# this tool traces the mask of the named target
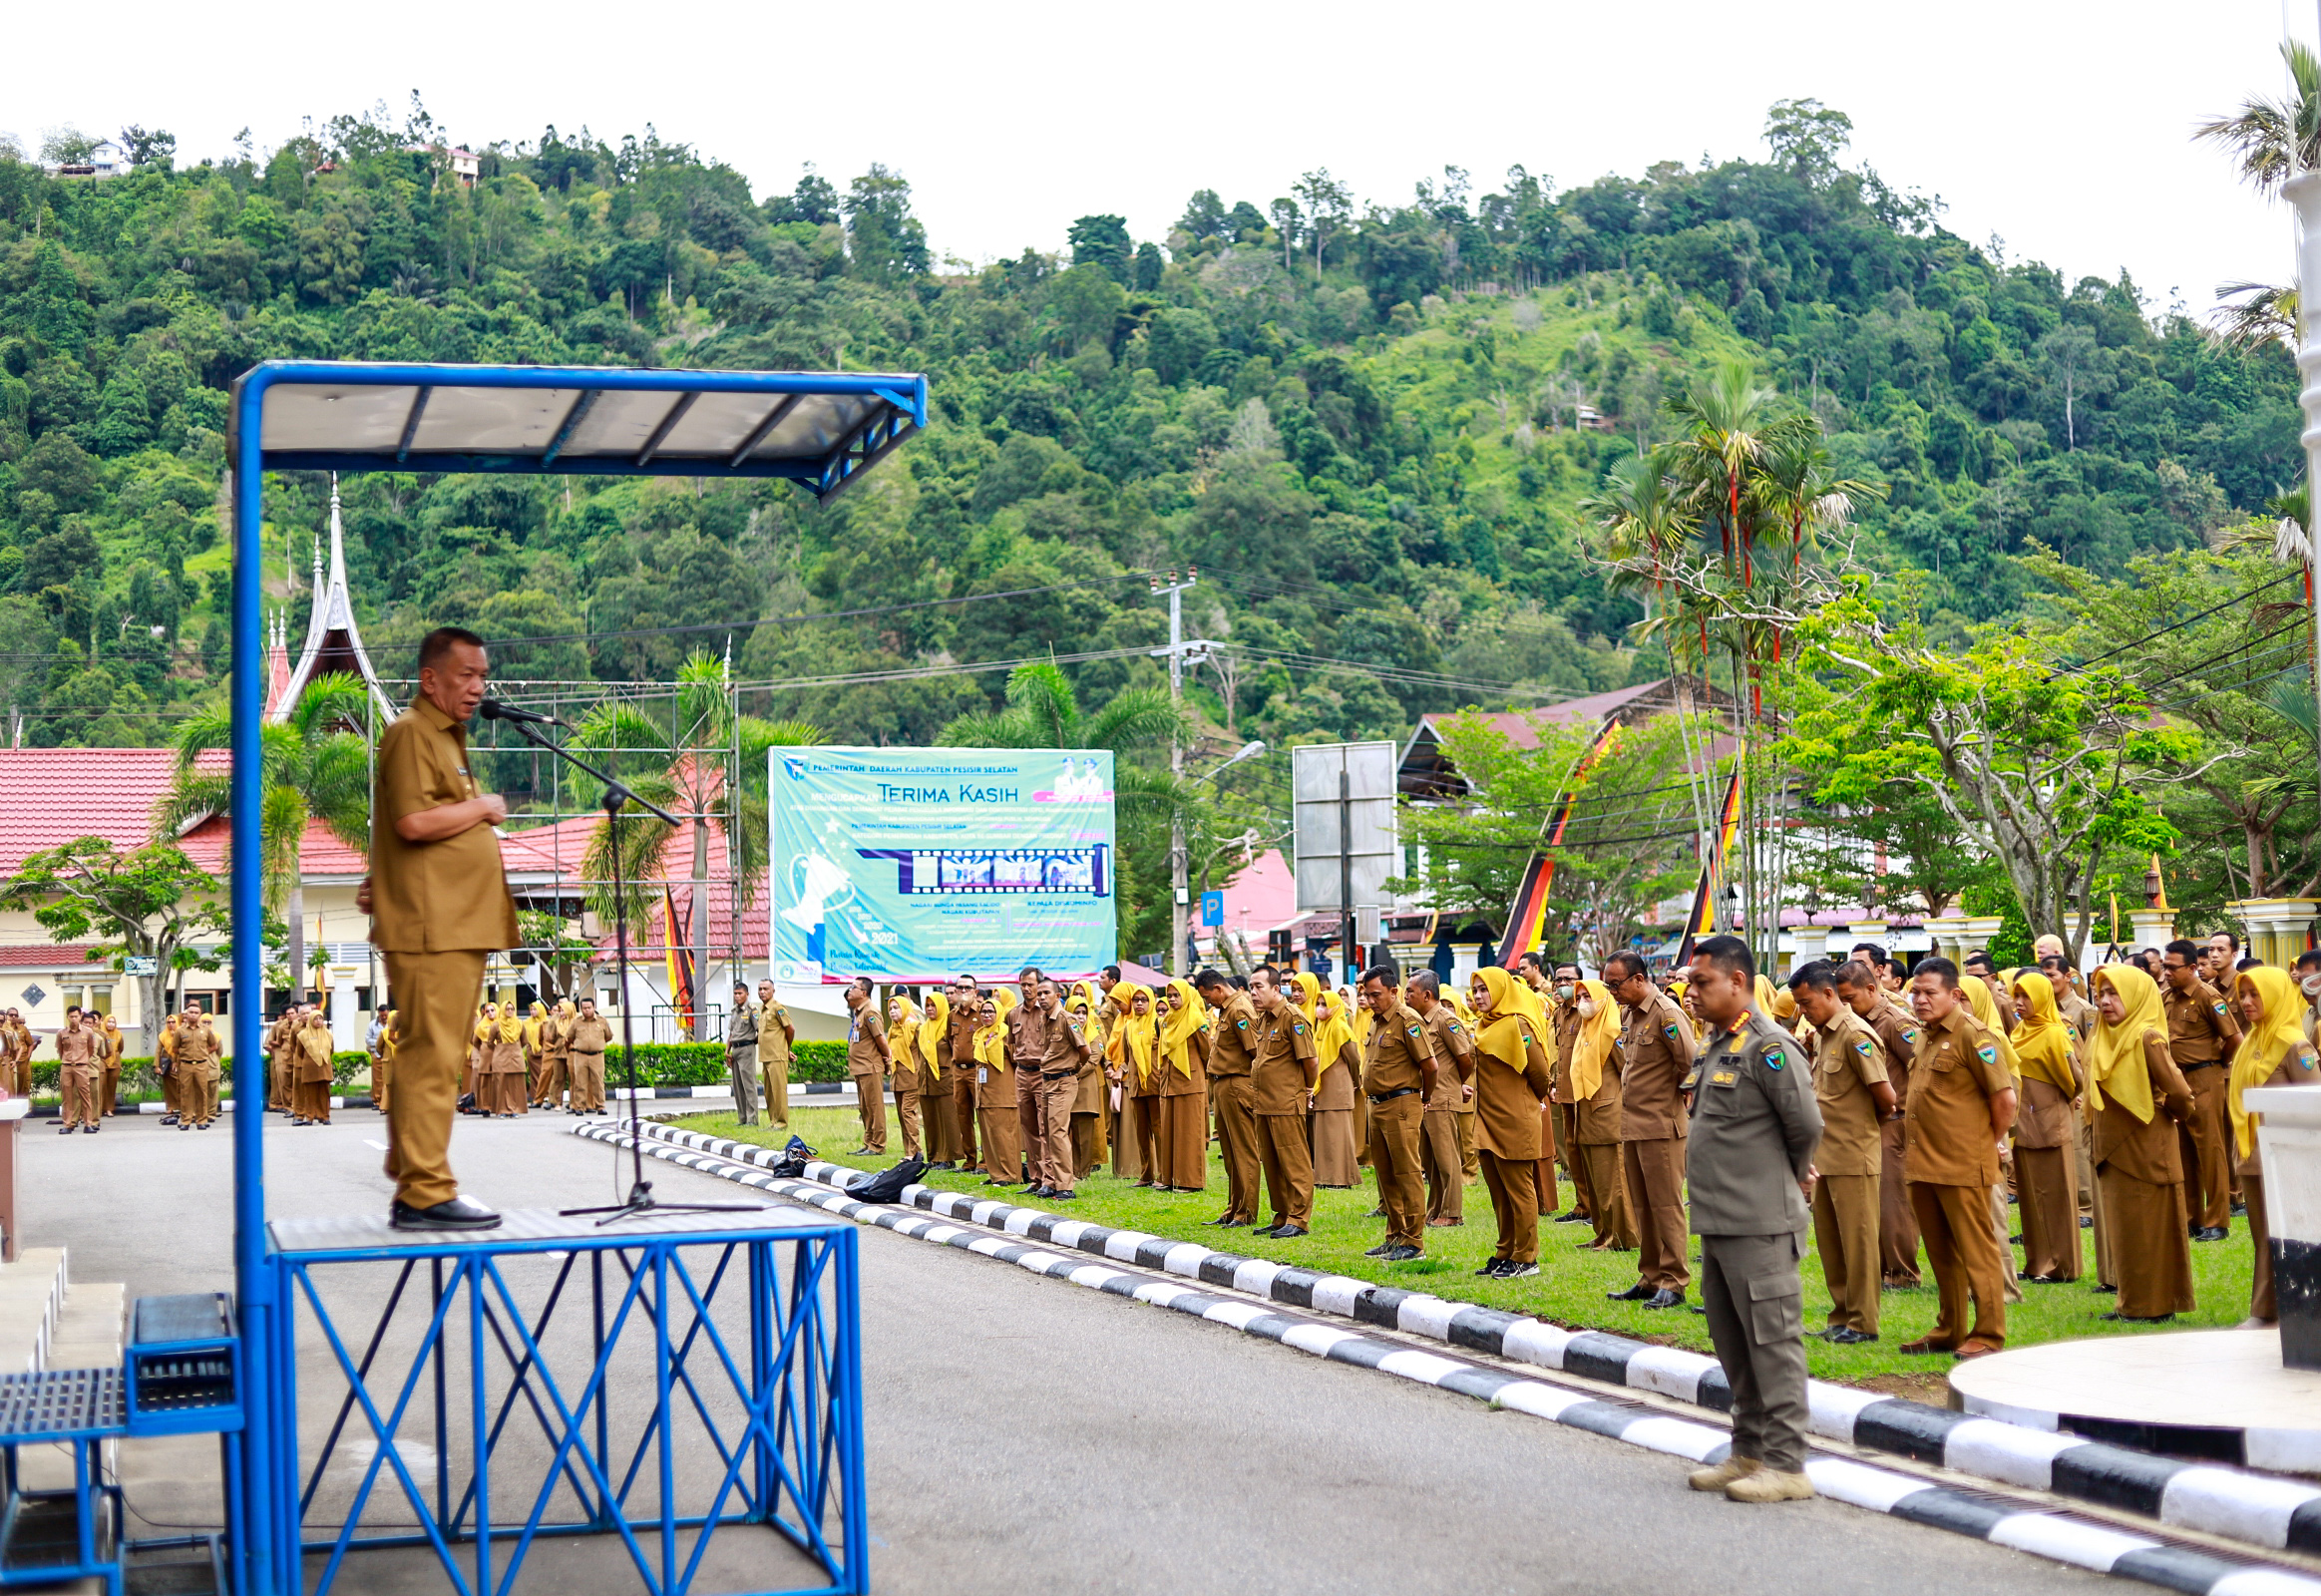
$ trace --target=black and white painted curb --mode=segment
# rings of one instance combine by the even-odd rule
[[[1328,1359],[1373,1369],[1660,1451],[1714,1463],[1730,1451],[1727,1428],[1342,1328],[1314,1315],[1325,1314],[1727,1411],[1731,1396],[1713,1359],[1274,1263],[916,1185],[896,1205],[864,1204],[844,1192],[863,1172],[815,1161],[802,1179],[770,1175],[777,1150],[646,1124],[645,1154],[864,1222],[1221,1324]],[[2051,1491],[2260,1547],[2306,1549],[2321,1543],[2314,1521],[2321,1489],[2242,1471],[2195,1465],[1813,1382],[1814,1431],[2008,1484]],[[2214,1596],[2321,1596],[2321,1579],[1962,1490],[1848,1458],[1814,1455],[1806,1468],[1822,1495],[2088,1568]],[[1308,1313],[1280,1313],[1243,1300],[1206,1294],[1180,1279],[1197,1280]],[[627,1148],[624,1126],[574,1125],[574,1134]]]

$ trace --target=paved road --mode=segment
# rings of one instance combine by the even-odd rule
[[[1829,1502],[1749,1509],[1683,1489],[1686,1463],[1362,1370],[1320,1361],[1181,1316],[1035,1278],[1016,1268],[867,1228],[862,1237],[874,1585],[885,1596],[1243,1590],[1286,1593],[1789,1592],[1912,1592],[1918,1596],[2090,1590],[2099,1576]],[[131,1296],[228,1285],[227,1134],[167,1131],[150,1120],[115,1119],[97,1138],[27,1130],[23,1182],[28,1242],[69,1245],[76,1278],[127,1282]],[[560,1116],[461,1125],[454,1152],[474,1196],[506,1207],[607,1200],[621,1187],[608,1150],[565,1136]],[[384,1204],[377,1116],[358,1109],[323,1129],[268,1122],[271,1199],[275,1213],[368,1213]],[[147,1516],[182,1522],[214,1497],[210,1453],[181,1444],[126,1461]],[[571,1545],[527,1587],[582,1596],[636,1589],[624,1562]],[[375,1592],[441,1588],[422,1568],[376,1563],[341,1587]],[[734,1198],[735,1187],[667,1165],[647,1167],[664,1197]]]

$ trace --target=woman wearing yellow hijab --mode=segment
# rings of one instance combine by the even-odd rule
[[[1205,1189],[1207,1162],[1207,1006],[1188,981],[1176,979],[1167,984],[1160,1017],[1156,1148],[1158,1164],[1157,1188],[1166,1191],[1194,1192]]]
[[[2018,1059],[2020,1106],[2013,1128],[2016,1178],[2024,1249],[2024,1275],[2035,1284],[2072,1282],[2079,1277],[2082,1253],[2076,1184],[2077,1127],[2071,1105],[2084,1088],[2076,1055],[2077,1034],[2062,1017],[2053,984],[2041,973],[2026,970],[2013,978],[2013,1004],[2019,1023],[2010,1040]]]
[[[1317,976],[1302,971],[1293,977],[1296,1005],[1312,1032],[1319,1075],[1308,1118],[1308,1135],[1316,1186],[1348,1190],[1359,1183],[1354,1116],[1358,1057],[1354,1053],[1354,1029],[1337,996],[1323,988]]]
[[[1111,997],[1121,1010],[1108,1042],[1108,1057],[1121,1074],[1127,1136],[1135,1146],[1141,1174],[1135,1184],[1145,1188],[1159,1184],[1158,1134],[1161,1105],[1159,1019],[1150,989],[1139,984],[1124,982],[1114,987]]]
[[[917,1032],[917,1057],[922,1087],[921,1103],[927,1156],[932,1169],[957,1169],[962,1155],[954,1087],[956,1076],[947,1076],[943,1063],[951,1026],[950,999],[944,987],[929,987],[922,1010],[922,1022]]]
[[[1531,988],[1500,967],[1486,967],[1475,972],[1469,989],[1481,1025],[1475,1037],[1479,1054],[1474,1075],[1479,1163],[1492,1200],[1497,1236],[1492,1259],[1476,1273],[1504,1280],[1537,1275],[1538,1201],[1535,1167],[1542,1154],[1542,1103],[1548,1095],[1551,1075],[1544,1039],[1548,1030],[1543,1004]]]
[[[498,1004],[488,1000],[479,1004],[468,1053],[462,1094],[472,1099],[469,1112],[490,1116],[491,1110],[485,1101],[488,1090],[486,1079],[490,1040],[498,1022]]]
[[[970,1053],[974,1070],[976,1114],[985,1185],[1020,1185],[1021,1154],[1020,1123],[1016,1103],[1016,1085],[1007,1062],[1005,1018],[1018,1001],[1013,989],[1000,987],[981,1001],[977,1024],[970,1034]]]
[[[2151,977],[2131,965],[2109,965],[2097,970],[2091,982],[2101,1019],[2090,1048],[2087,1100],[2093,1123],[2093,1155],[2120,1293],[2116,1312],[2103,1317],[2155,1323],[2194,1308],[2177,1127],[2191,1112],[2191,1093],[2170,1055],[2161,1000]]]
[[[890,1083],[902,1132],[905,1158],[925,1157],[920,1106],[928,1094],[920,1037],[925,1025],[925,1015],[903,989],[897,989],[889,1003]]]
[[[479,1103],[500,1118],[512,1118],[528,1109],[525,1082],[525,1052],[526,1022],[513,1000],[505,1006],[488,1037],[487,1055],[480,1074]]]
[[[1081,982],[1073,985],[1064,1004],[1067,1015],[1077,1017],[1089,1051],[1077,1078],[1077,1088],[1071,1113],[1071,1135],[1075,1182],[1085,1179],[1097,1165],[1109,1157],[1106,1128],[1105,1032],[1098,1015],[1100,1005],[1091,983]]]
[[[2277,968],[2262,967],[2239,974],[2234,990],[2243,1018],[2244,1034],[2233,1056],[2227,1087],[2227,1104],[2254,1252],[2254,1271],[2249,1326],[2274,1325],[2278,1319],[2260,1160],[2256,1145],[2257,1114],[2243,1103],[2243,1092],[2251,1086],[2311,1086],[2317,1083],[2315,1049],[2303,1034],[2302,1021],[2307,1005],[2293,978]]]
[[[1571,1154],[1585,1164],[1589,1191],[1594,1194],[1591,1240],[1582,1245],[1588,1250],[1630,1252],[1639,1246],[1635,1220],[1624,1190],[1619,1139],[1621,1006],[1604,981],[1583,980],[1573,999],[1581,1017],[1564,1092],[1574,1108],[1569,1136]]]

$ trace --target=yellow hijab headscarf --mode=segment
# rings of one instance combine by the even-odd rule
[[[919,1037],[924,1025],[924,1014],[909,997],[899,991],[891,1001],[900,1008],[900,1016],[895,1020],[890,1039],[891,1055],[901,1060],[904,1068],[918,1069]]]
[[[1000,988],[995,990],[990,999],[994,1010],[990,1021],[970,1033],[971,1049],[979,1064],[1004,1074],[1008,1068],[1006,1049],[1006,1018],[1018,1001],[1012,989]]]
[[[519,1044],[526,1039],[528,1022],[516,1012],[515,1005],[511,1003],[498,1022],[496,1038],[500,1044]]]
[[[941,1039],[948,1032],[950,1020],[950,1002],[946,994],[939,988],[932,991],[924,1011],[924,1019],[916,1034],[918,1046],[925,1070],[932,1075],[939,1062],[937,1047]]]
[[[1584,1016],[1573,1048],[1571,1090],[1575,1100],[1583,1102],[1593,1097],[1601,1083],[1603,1068],[1619,1035],[1619,1006],[1605,984],[1596,980],[1583,980],[1578,986],[1595,1006],[1594,1014]]]
[[[546,1002],[535,1000],[530,1006],[530,1014],[523,1024],[523,1039],[528,1050],[538,1051],[542,1047],[543,1031],[548,1012]]]
[[[1298,995],[1296,1006],[1308,1023],[1315,1046],[1318,1084],[1322,1074],[1339,1061],[1344,1046],[1353,1039],[1353,1030],[1336,996],[1325,991],[1318,977],[1309,972],[1300,972],[1294,977]]]
[[[1994,1034],[2000,1057],[2019,1079],[2023,1073],[2021,1061],[2013,1044],[1989,984],[1977,976],[1969,975],[1962,978],[1960,989],[1976,1018]]]
[[[1526,1036],[1536,1039],[1546,1033],[1547,1022],[1543,1004],[1534,991],[1500,967],[1483,967],[1476,976],[1484,985],[1491,1000],[1491,1017],[1482,1023],[1476,1037],[1479,1048],[1519,1073],[1528,1067]]]
[[[2068,1098],[2078,1095],[2079,1088],[2071,1063],[2071,1045],[2076,1033],[2061,1017],[2053,984],[2043,973],[2029,970],[2014,978],[2014,986],[2030,1010],[2011,1039],[2023,1079],[2038,1079],[2060,1090]]]
[[[1151,990],[1137,983],[1122,982],[1116,985],[1112,995],[1122,1011],[1108,1046],[1108,1054],[1116,1064],[1133,1065],[1138,1084],[1148,1083],[1156,1063],[1158,1036],[1155,1014],[1149,1011],[1141,1017],[1134,1012],[1134,999],[1140,996],[1152,999]]]
[[[2091,977],[2091,989],[2107,986],[2120,997],[2126,1012],[2118,1023],[2103,1018],[2092,1039],[2087,1094],[2091,1110],[2101,1111],[2107,1095],[2142,1122],[2149,1123],[2155,1110],[2144,1050],[2145,1035],[2155,1033],[2164,1041],[2166,1032],[2160,995],[2150,976],[2134,965],[2105,965]]]
[[[1208,1006],[1187,980],[1171,979],[1169,989],[1178,1002],[1162,1019],[1160,1041],[1162,1056],[1184,1079],[1192,1076],[1192,1050],[1198,1038],[1208,1027]]]
[[[2234,988],[2254,991],[2261,1004],[2262,1016],[2247,1029],[2234,1054],[2227,1081],[2227,1103],[2239,1156],[2244,1158],[2254,1149],[2256,1116],[2244,1107],[2242,1094],[2247,1087],[2263,1083],[2291,1049],[2306,1041],[2301,1024],[2303,997],[2291,975],[2268,965],[2240,974]]]

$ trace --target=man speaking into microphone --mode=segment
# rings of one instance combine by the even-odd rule
[[[481,637],[458,627],[438,627],[423,639],[418,656],[419,694],[381,737],[376,760],[372,823],[372,869],[358,902],[373,920],[372,941],[384,958],[402,1032],[388,1114],[386,1174],[397,1183],[390,1222],[401,1230],[482,1230],[500,1225],[499,1214],[460,1196],[448,1156],[463,1062],[489,953],[514,947],[520,939],[495,828],[507,819],[505,799],[482,792],[471,771],[465,724],[484,702],[490,663]]]

